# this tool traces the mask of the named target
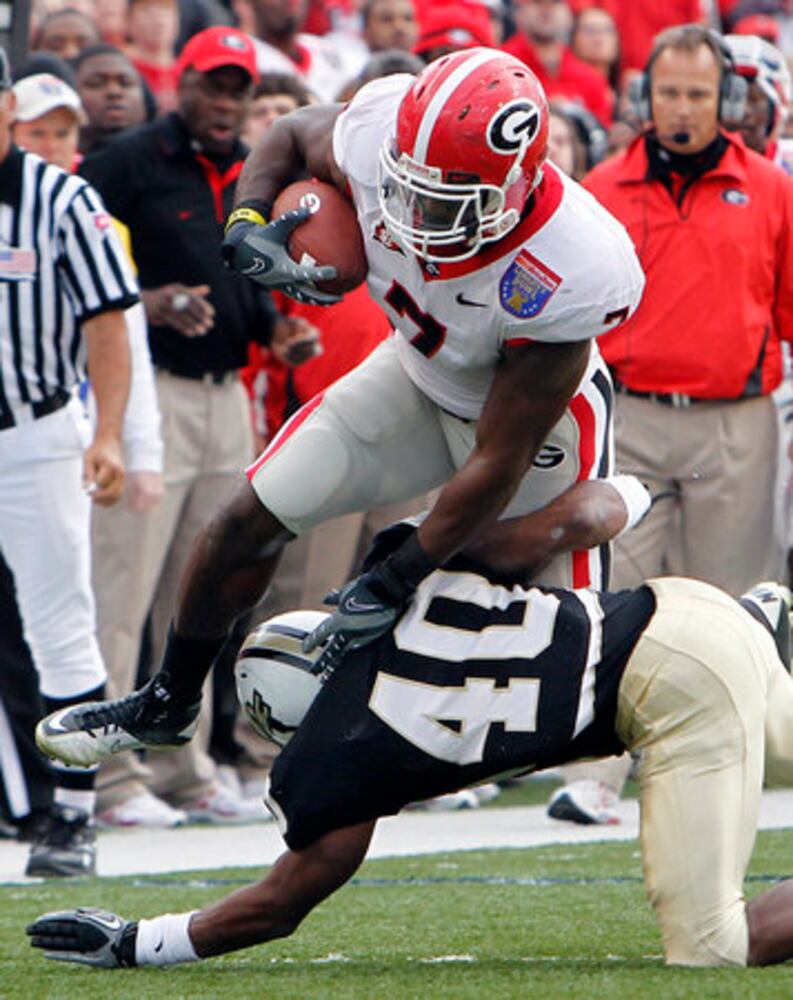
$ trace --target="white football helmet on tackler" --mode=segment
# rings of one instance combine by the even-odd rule
[[[395,135],[384,143],[380,153],[379,205],[390,234],[402,247],[428,261],[460,261],[473,256],[485,244],[499,240],[517,225],[532,192],[542,179],[542,165],[548,150],[548,106],[543,88],[531,70],[517,58],[494,49],[474,48],[444,56],[430,64],[415,80],[399,104]]]
[[[303,610],[274,616],[253,629],[242,644],[235,666],[235,673],[238,698],[253,727],[260,735],[282,746],[286,745],[302,721],[322,684],[322,678],[314,671],[324,648],[319,647],[306,654],[302,649],[303,639],[330,615],[325,612]]]

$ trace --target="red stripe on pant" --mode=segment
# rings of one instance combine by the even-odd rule
[[[589,479],[596,457],[596,415],[591,403],[582,393],[572,399],[569,406],[572,415],[578,427],[579,435],[579,473],[577,478],[579,482]],[[574,588],[585,588],[591,586],[590,550],[580,550],[572,552],[572,584]]]
[[[324,397],[324,393],[319,393],[303,406],[288,420],[261,454],[245,471],[247,478],[251,482],[262,467],[272,456],[278,452],[283,445],[304,422],[319,405]]]

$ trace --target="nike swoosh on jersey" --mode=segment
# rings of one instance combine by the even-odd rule
[[[468,299],[465,296],[462,292],[461,292],[456,295],[455,301],[461,305],[479,308],[486,308],[487,304]]]

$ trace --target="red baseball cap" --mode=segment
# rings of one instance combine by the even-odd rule
[[[732,29],[734,34],[756,35],[778,46],[781,31],[779,22],[773,16],[760,14],[745,16],[737,20]]]
[[[414,54],[420,55],[430,50],[447,46],[456,49],[463,49],[483,46],[490,47],[494,45],[493,28],[486,8],[478,3],[450,3],[431,6],[419,19],[419,37],[413,49]]]
[[[225,66],[236,66],[244,70],[254,81],[258,80],[256,52],[252,39],[242,31],[226,26],[213,26],[194,35],[185,45],[178,60],[178,68],[180,76],[186,69],[194,69],[200,72],[207,72]]]

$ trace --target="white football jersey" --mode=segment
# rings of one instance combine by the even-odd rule
[[[401,74],[376,80],[361,89],[335,123],[333,156],[349,181],[364,238],[369,267],[368,283],[371,294],[386,310],[395,327],[398,352],[405,369],[417,386],[441,407],[460,417],[477,420],[488,393],[494,370],[506,347],[532,341],[561,342],[594,338],[624,321],[638,307],[645,279],[627,231],[588,192],[548,163],[531,212],[515,229],[468,260],[447,264],[428,264],[400,248],[388,235],[378,205],[378,153],[382,142],[394,134],[398,104],[414,78]]]

